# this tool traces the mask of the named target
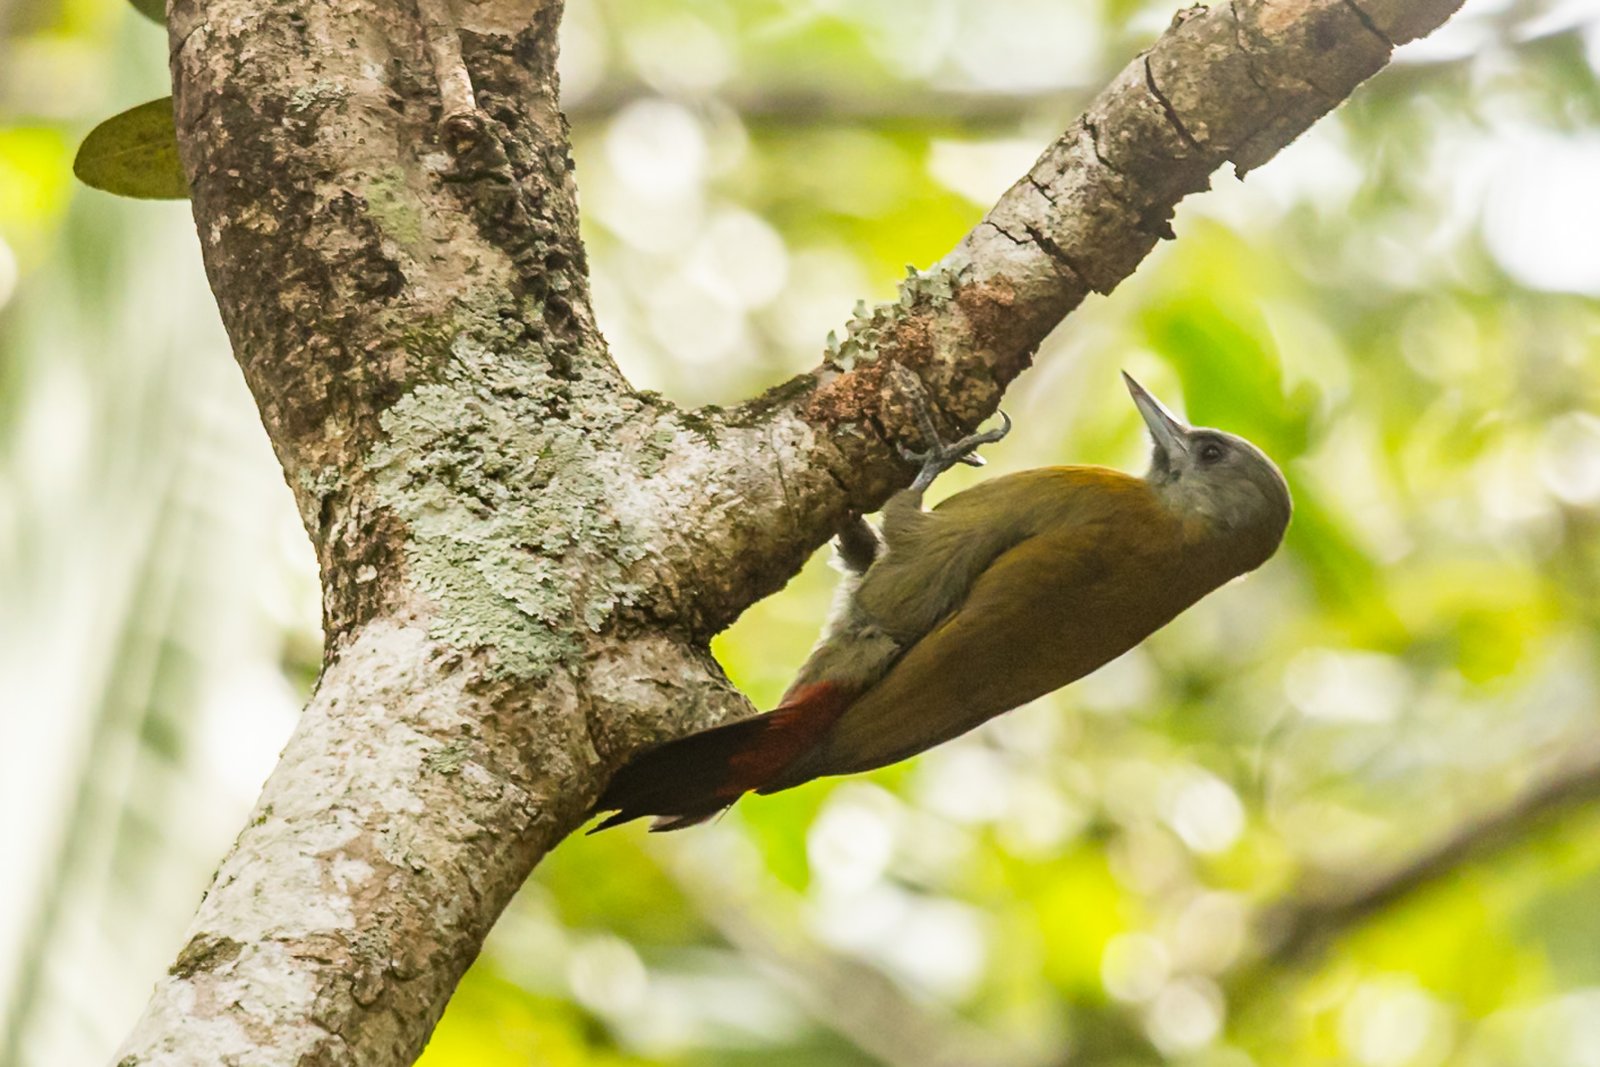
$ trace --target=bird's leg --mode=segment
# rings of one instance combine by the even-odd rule
[[[882,538],[874,527],[859,513],[852,511],[837,533],[836,548],[839,561],[847,571],[857,575],[864,574],[878,556],[882,548]]]
[[[900,447],[902,458],[919,462],[922,466],[907,491],[919,495],[941,474],[958,464],[981,466],[985,463],[976,453],[977,448],[1003,439],[1012,427],[1012,421],[1003,411],[999,412],[1002,422],[1001,426],[987,431],[966,436],[951,444],[946,444],[939,436],[927,407],[918,401],[916,411],[928,448],[919,452]]]
[[[913,543],[931,517],[922,508],[923,493],[941,473],[960,463],[975,466],[983,466],[983,460],[974,453],[979,446],[999,441],[1010,431],[1012,424],[1008,416],[1001,412],[1002,425],[994,429],[966,436],[950,445],[941,440],[925,407],[919,401],[916,408],[928,446],[924,451],[917,452],[901,447],[901,455],[908,460],[920,462],[921,468],[909,486],[889,499],[883,510],[883,538],[890,551]]]

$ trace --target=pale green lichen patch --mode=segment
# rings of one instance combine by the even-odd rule
[[[296,484],[305,494],[319,502],[339,489],[343,482],[343,473],[336,467],[329,465],[316,470],[308,469],[301,469],[295,479]]]
[[[876,361],[880,347],[915,311],[939,307],[951,300],[959,282],[958,271],[942,266],[936,266],[925,273],[908,266],[906,278],[901,281],[896,302],[867,307],[865,301],[858,301],[846,326],[846,336],[842,341],[834,330],[829,332],[826,344],[826,361],[841,371],[848,372],[863,364]]]
[[[600,630],[618,607],[637,602],[643,590],[625,577],[627,567],[644,556],[641,537],[616,518],[611,499],[615,492],[597,471],[595,442],[614,432],[627,415],[604,391],[553,377],[524,349],[505,355],[488,330],[457,333],[434,383],[418,387],[382,415],[384,439],[368,459],[381,502],[408,524],[407,562],[410,579],[438,606],[432,635],[459,649],[486,653],[494,675],[535,679],[578,661],[584,631]],[[566,419],[548,418],[551,402],[559,400],[572,414]]]
[[[671,449],[676,437],[674,430],[669,425],[658,428],[641,443],[637,453],[638,470],[647,477],[651,477],[658,473]]]
[[[375,221],[386,237],[403,247],[414,248],[421,243],[423,235],[423,223],[420,204],[410,182],[398,168],[390,168],[380,172],[367,182],[365,191],[369,216]]]
[[[925,272],[908,265],[906,278],[898,286],[898,303],[907,309],[920,305],[938,306],[950,301],[961,281],[962,268],[950,265],[947,258]]]
[[[184,946],[168,973],[181,978],[188,978],[200,972],[215,970],[237,959],[245,947],[242,943],[228,937],[207,933],[197,935]]]
[[[336,466],[328,465],[315,470],[303,469],[297,479],[301,488],[315,495],[322,495],[335,489],[342,481],[342,474]]]
[[[470,759],[471,751],[469,742],[457,739],[431,750],[423,756],[422,765],[425,769],[446,776],[459,773],[462,766]]]
[[[350,96],[349,90],[338,83],[327,79],[317,79],[297,88],[289,99],[289,109],[300,112],[332,106],[342,103]]]

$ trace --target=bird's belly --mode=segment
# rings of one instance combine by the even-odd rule
[[[916,648],[846,713],[819,753],[811,776],[850,773],[891,764],[965,733],[989,719],[1067,685],[1132,648],[1214,587],[1180,573],[1164,573],[1148,567],[1111,567],[1095,583],[1066,590],[1038,589],[1016,613],[1015,625],[976,627],[954,654],[920,658]]]

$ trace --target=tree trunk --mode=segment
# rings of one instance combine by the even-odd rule
[[[950,424],[968,428],[986,417],[1044,337],[1089,291],[1110,292],[1169,230],[1173,207],[1227,161],[1242,173],[1264,162],[1386,63],[1394,46],[1442,23],[1460,0],[1248,0],[1182,12],[1151,50],[1133,60],[943,261],[904,282],[899,301],[856,316],[816,369],[732,411],[684,411],[630,389],[595,328],[555,69],[557,0],[349,1],[173,0],[169,23],[180,141],[207,268],[234,348],[321,561],[326,642],[324,671],[300,724],[201,906],[175,963],[121,1051],[121,1064],[406,1064],[416,1057],[493,922],[540,857],[581,824],[609,773],[642,745],[753,710],[707,654],[708,637],[790,577],[850,511],[873,510],[908,475],[893,446],[919,443],[907,400],[921,393]]]

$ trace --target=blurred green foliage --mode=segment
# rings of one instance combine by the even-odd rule
[[[1470,0],[1463,14],[1245,183],[1224,172],[1175,219],[1177,235],[1110,298],[1093,298],[1053,336],[1007,402],[1019,430],[989,455],[994,472],[1065,461],[1138,467],[1145,446],[1115,374],[1124,365],[1199,421],[1247,434],[1281,462],[1298,506],[1284,551],[1094,677],[907,764],[742,803],[716,825],[655,839],[635,827],[566,843],[537,871],[453,1000],[424,1064],[1112,1064],[1588,1067],[1600,1057],[1600,819],[1583,806],[1524,825],[1470,863],[1444,865],[1369,914],[1323,913],[1321,935],[1288,952],[1263,918],[1364,889],[1596,743],[1600,533],[1600,10],[1582,1]],[[70,148],[99,116],[162,92],[160,33],[113,0],[65,0],[11,12],[0,56],[0,216],[0,633],[30,637],[4,665],[9,691],[38,696],[45,664],[67,664],[98,680],[49,705],[70,727],[54,780],[20,764],[42,749],[7,746],[5,770],[53,813],[17,897],[6,1059],[17,1063],[103,1060],[166,958],[278,743],[318,657],[310,562],[194,268],[161,291],[128,281],[198,255],[181,209],[119,204],[70,183]],[[688,403],[730,403],[812,364],[857,299],[887,299],[907,263],[926,265],[947,251],[1104,81],[1167,23],[1172,6],[1126,0],[570,0],[563,68],[601,324],[634,382]],[[718,659],[758,704],[770,707],[816,634],[834,579],[823,555],[715,642]],[[76,614],[60,601],[61,573],[85,583]],[[984,475],[960,470],[935,489],[948,494]],[[23,77],[48,68],[52,93],[31,91]]]

